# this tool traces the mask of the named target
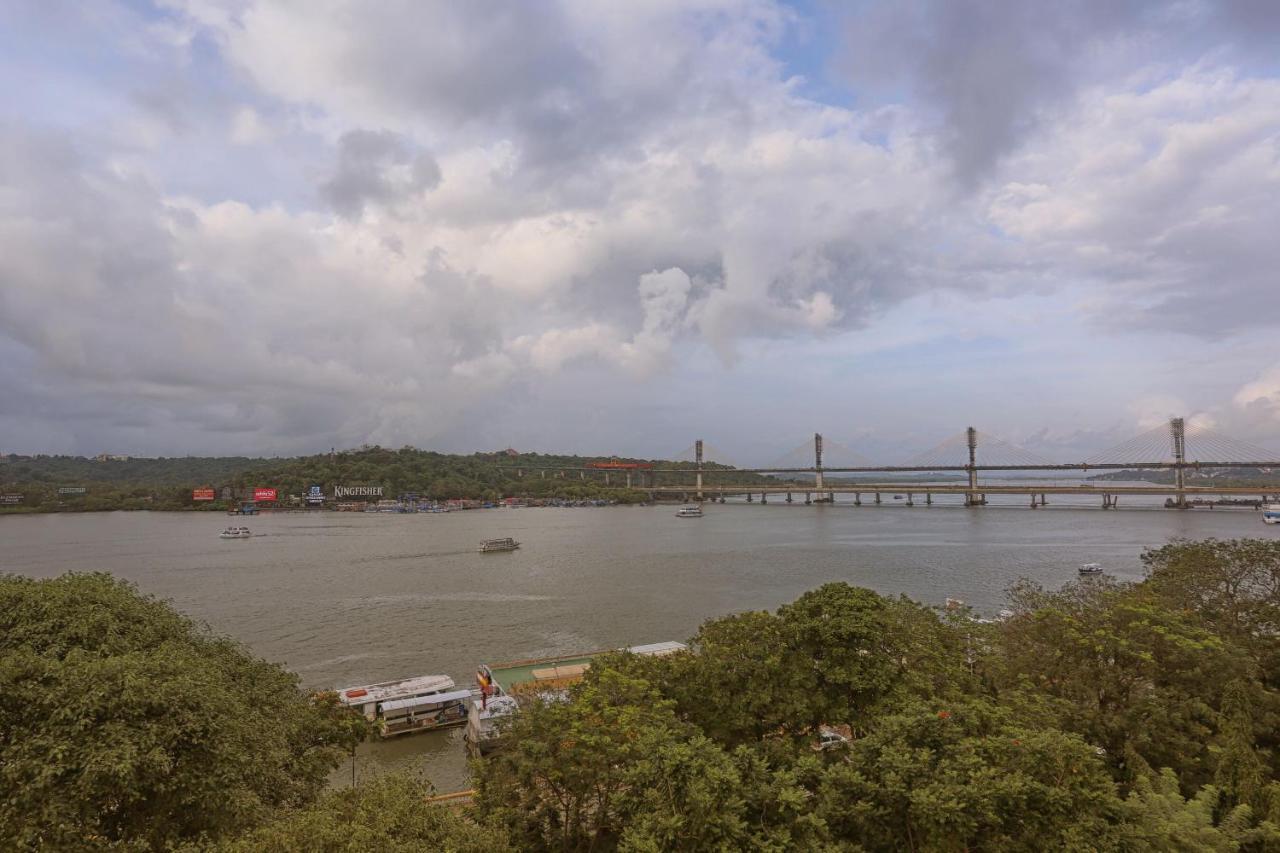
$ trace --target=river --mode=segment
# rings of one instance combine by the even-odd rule
[[[689,637],[709,617],[752,608],[773,608],[822,583],[838,580],[939,605],[950,596],[989,614],[1001,608],[1008,583],[1024,575],[1053,588],[1074,578],[1081,562],[1100,562],[1118,579],[1141,578],[1141,550],[1179,538],[1276,536],[1255,511],[1236,509],[1170,511],[1152,505],[1109,511],[1069,498],[1032,512],[1016,499],[976,510],[949,504],[909,508],[885,494],[886,506],[709,503],[703,519],[677,519],[671,506],[556,509],[503,509],[436,514],[274,513],[243,520],[256,534],[244,542],[218,539],[227,517],[202,513],[118,513],[0,516],[0,571],[47,578],[68,571],[109,571],[246,644],[253,652],[297,671],[307,687],[341,687],[420,674],[443,673],[470,687],[477,664]],[[460,728],[369,745],[357,756],[357,773],[377,773],[391,767],[421,771],[443,792],[467,785]],[[516,553],[478,554],[479,539],[511,535],[524,543]],[[335,783],[351,779],[349,765],[335,774]]]

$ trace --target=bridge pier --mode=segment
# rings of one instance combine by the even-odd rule
[[[1040,503],[1042,507],[1048,505],[1047,498],[1046,500],[1046,496],[1043,492],[1040,496]]]
[[[875,494],[875,504],[880,506],[881,502],[881,493],[877,491]]]
[[[630,471],[626,471],[626,488],[629,489],[632,487],[632,476]]]
[[[930,492],[926,492],[926,506],[932,506],[932,497]]]
[[[749,503],[753,503],[753,496],[751,492],[747,492],[747,502]]]
[[[854,506],[861,506],[860,492],[854,492],[855,497]]]
[[[786,495],[786,503],[792,503],[793,501],[792,493],[788,492]]]
[[[914,507],[913,494],[909,491],[907,494],[906,506],[910,507]]]
[[[835,494],[832,490],[832,492],[828,492],[828,503],[835,504]]]
[[[1037,508],[1037,500],[1036,496],[1033,492],[1030,499],[1030,508],[1033,510]]]
[[[811,500],[811,492],[805,492],[805,497],[804,502],[806,506],[811,505],[812,501]]]
[[[763,505],[767,504],[767,493],[762,490],[761,497],[761,504]]]

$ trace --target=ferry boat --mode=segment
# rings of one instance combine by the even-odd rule
[[[222,539],[245,539],[250,538],[252,534],[249,528],[241,526],[226,527],[219,535]]]
[[[1262,515],[1264,523],[1271,524],[1280,524],[1280,503],[1268,503],[1263,506]]]
[[[1103,574],[1104,570],[1101,564],[1095,563],[1088,563],[1079,567],[1078,572],[1080,576],[1094,576]]]
[[[532,697],[553,698],[564,696],[566,689],[581,680],[595,657],[613,650],[602,650],[585,654],[523,660],[491,665],[481,665],[476,674],[481,696],[470,701],[464,738],[468,751],[473,755],[486,755],[502,746],[503,721],[519,711],[520,703]],[[687,650],[687,646],[681,642],[668,641],[629,647],[621,650],[644,656],[661,656]]]
[[[700,506],[694,505],[688,505],[680,508],[675,513],[676,517],[687,518],[698,518],[703,517],[703,512]]]
[[[404,734],[466,724],[467,720],[467,701],[472,695],[471,690],[458,690],[453,679],[446,675],[427,675],[339,690],[338,695],[343,703],[362,712],[367,719],[378,724],[380,735],[385,738]]]
[[[520,547],[520,543],[510,537],[491,539],[481,541],[478,551],[482,553],[506,551],[512,551]]]

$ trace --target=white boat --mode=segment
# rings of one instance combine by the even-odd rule
[[[490,539],[482,541],[478,549],[481,553],[505,551],[512,551],[520,547],[520,543],[510,537],[495,539]]]
[[[226,527],[219,535],[222,539],[245,539],[250,538],[252,534],[249,528],[241,526]]]
[[[362,712],[367,719],[378,724],[381,735],[387,737],[450,726],[465,724],[467,719],[467,702],[471,696],[471,690],[456,690],[454,680],[446,675],[427,675],[345,689],[338,692],[340,700],[345,704]]]
[[[675,512],[676,517],[687,518],[696,518],[703,517],[703,512],[700,506],[694,505],[685,505]]]
[[[1264,504],[1262,511],[1262,516],[1264,523],[1271,524],[1280,524],[1280,504],[1276,503]]]
[[[1100,563],[1088,563],[1079,567],[1078,572],[1080,576],[1093,576],[1103,574],[1104,570]]]

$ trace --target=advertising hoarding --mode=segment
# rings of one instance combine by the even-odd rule
[[[0,505],[12,505],[21,504],[24,498],[24,494],[0,494]]]
[[[57,491],[58,495],[84,495],[87,491],[86,487],[59,487]]]
[[[278,492],[277,488],[263,487],[254,488],[253,498],[255,502],[273,502],[277,500]]]
[[[193,489],[192,496],[192,501],[213,501],[216,497],[214,489],[209,487]]]
[[[341,499],[351,497],[383,497],[383,486],[346,486],[336,485],[334,495],[335,499]]]
[[[322,505],[324,501],[322,486],[317,484],[308,487],[305,499],[306,504],[310,506],[315,506]]]

